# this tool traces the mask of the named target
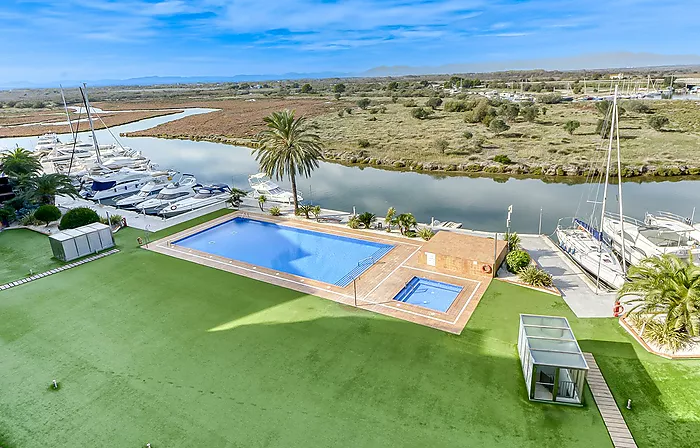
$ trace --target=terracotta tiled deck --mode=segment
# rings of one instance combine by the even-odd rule
[[[434,268],[422,267],[418,253],[426,242],[416,239],[410,239],[386,233],[350,229],[339,225],[318,223],[311,220],[273,217],[261,214],[234,212],[154,242],[143,247],[150,250],[298,291],[371,311],[457,334],[462,331],[490,282],[491,277],[485,276],[470,278],[440,273]],[[348,286],[342,287],[290,274],[171,244],[173,242],[239,216],[299,228],[394,245],[392,249]],[[415,276],[462,286],[462,290],[446,313],[392,300],[395,295]]]

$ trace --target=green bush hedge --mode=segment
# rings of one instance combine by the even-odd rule
[[[528,253],[524,251],[520,250],[511,251],[507,256],[506,261],[507,267],[510,272],[516,273],[530,264],[531,259]]]
[[[61,218],[61,212],[56,206],[48,204],[39,206],[34,213],[34,217],[38,220],[44,222],[48,226],[49,223],[57,220]]]
[[[59,229],[63,230],[67,229],[71,229],[98,222],[101,220],[95,211],[85,207],[79,207],[69,211],[64,215],[59,224]]]

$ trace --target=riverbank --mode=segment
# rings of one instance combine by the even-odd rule
[[[313,98],[264,98],[209,100],[205,104],[222,110],[203,116],[190,117],[126,135],[206,141],[252,147],[254,135],[263,127],[261,119],[272,111],[287,108],[296,109],[298,115],[306,115],[318,128],[318,133],[325,145],[327,161],[424,172],[448,172],[470,174],[508,174],[541,177],[581,177],[591,173],[591,165],[600,170],[607,142],[595,132],[598,121],[602,116],[593,102],[543,105],[537,103],[538,116],[530,122],[520,115],[507,121],[508,130],[496,134],[483,124],[465,122],[466,112],[450,112],[450,107],[440,106],[425,120],[413,118],[410,111],[425,104],[428,98],[410,98],[394,100],[387,97],[372,97],[369,105],[357,106],[357,96],[334,100],[317,96]],[[696,162],[695,152],[700,143],[700,105],[686,101],[644,101],[644,111],[635,111],[640,103],[625,103],[629,109],[622,116],[620,129],[622,142],[623,177],[658,178],[700,175],[700,163]],[[661,130],[654,130],[648,122],[650,116],[669,117],[669,123]],[[575,120],[580,125],[571,134],[565,130],[565,123]],[[120,107],[130,107],[127,102]]]

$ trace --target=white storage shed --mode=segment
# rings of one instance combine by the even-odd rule
[[[113,247],[114,243],[110,227],[104,224],[99,223],[95,223],[74,229],[65,230],[50,236],[49,239],[54,257],[64,261],[69,261]]]

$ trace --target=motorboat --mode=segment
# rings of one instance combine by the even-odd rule
[[[196,189],[202,185],[197,184],[196,178],[190,174],[183,174],[178,181],[170,183],[158,193],[155,197],[140,203],[136,207],[140,212],[150,214],[156,214],[166,207],[171,206],[177,202],[196,195]]]
[[[649,225],[662,227],[671,230],[685,233],[689,239],[693,240],[696,244],[700,244],[700,223],[694,225],[692,218],[683,217],[679,215],[664,211],[660,211],[655,214],[646,213],[644,222]]]
[[[249,176],[248,180],[249,184],[252,189],[251,196],[257,198],[264,195],[267,200],[273,202],[292,203],[294,197],[292,193],[283,189],[269,179],[266,173],[258,173]],[[297,200],[302,201],[303,199],[301,194],[297,193]]]
[[[558,224],[556,230],[557,239],[562,250],[575,260],[577,264],[590,274],[611,288],[618,289],[625,283],[626,274],[619,260],[612,250],[603,240],[601,233],[584,221],[574,218],[571,227],[565,228]]]
[[[115,205],[118,207],[128,209],[136,209],[138,205],[147,200],[154,198],[172,181],[172,176],[158,176],[146,183],[136,194],[124,197],[116,201]]]
[[[52,150],[57,145],[61,143],[56,133],[49,133],[43,135],[38,138],[38,141],[35,147],[35,151],[41,151]]]
[[[122,196],[131,195],[137,192],[145,185],[153,180],[158,178],[171,180],[172,173],[160,171],[143,171],[124,168],[118,171],[104,175],[86,176],[83,180],[84,189],[80,193],[83,198],[99,201]]]
[[[196,189],[196,195],[176,202],[162,209],[158,214],[166,218],[197,209],[225,201],[230,197],[231,190],[227,184],[216,184],[214,185],[209,185]]]
[[[694,245],[685,233],[654,225],[649,225],[635,219],[627,217],[621,219],[617,216],[608,214],[604,216],[602,229],[606,237],[610,239],[613,249],[620,254],[624,253],[624,257],[627,262],[636,265],[646,258],[670,254],[695,262],[695,249]],[[624,230],[624,251],[623,248],[623,228]]]

